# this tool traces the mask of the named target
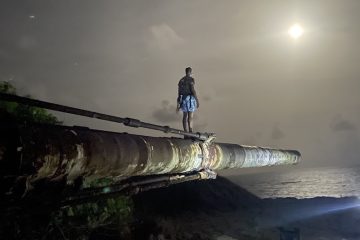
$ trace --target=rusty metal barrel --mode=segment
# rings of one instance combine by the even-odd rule
[[[278,165],[295,164],[299,162],[301,156],[299,152],[294,150],[286,150],[222,143],[198,141],[187,139],[160,137],[154,137],[94,130],[82,127],[71,127],[46,125],[31,125],[33,126],[9,128],[3,126],[0,130],[0,161],[1,175],[16,174],[29,177],[30,183],[41,179],[53,180],[64,179],[70,184],[79,177],[91,180],[106,178],[123,179],[127,177],[194,172],[204,169],[218,170],[232,168],[239,168],[260,167]],[[4,166],[13,166],[13,169],[5,170]]]

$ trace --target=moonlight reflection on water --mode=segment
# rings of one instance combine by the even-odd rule
[[[327,168],[305,169],[294,171],[278,173],[266,173],[246,175],[230,177],[230,179],[261,198],[277,198],[292,197],[302,199],[300,198],[329,197],[340,197],[355,196],[360,198],[360,167],[355,168]]]

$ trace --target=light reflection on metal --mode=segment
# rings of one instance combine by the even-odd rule
[[[0,133],[0,149],[5,150],[7,154],[0,154],[0,166],[11,163],[17,163],[16,169],[21,169],[19,175],[26,176],[29,184],[42,179],[53,181],[64,180],[71,185],[75,180],[81,178],[88,182],[95,181],[99,179],[108,178],[119,180],[135,176],[143,176],[165,174],[177,174],[198,171],[205,169],[218,170],[230,168],[242,168],[292,164],[298,163],[300,159],[300,152],[292,150],[283,150],[224,143],[218,143],[187,140],[176,138],[154,137],[101,131],[80,127],[73,127],[45,126],[40,125],[24,128],[20,128],[13,132],[15,138],[23,140],[15,145],[8,142],[6,134]],[[21,149],[21,154],[17,153],[17,149]],[[10,174],[3,171],[3,175]],[[10,160],[7,156],[13,156]]]

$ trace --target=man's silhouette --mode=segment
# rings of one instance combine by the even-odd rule
[[[191,77],[192,73],[192,69],[188,66],[185,70],[186,75],[179,81],[178,86],[177,110],[178,112],[180,108],[181,109],[183,113],[183,125],[184,131],[188,132],[192,132],[193,130],[193,116],[194,112],[199,106],[199,101],[194,87],[195,83],[194,78]]]

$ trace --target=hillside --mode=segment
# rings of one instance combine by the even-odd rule
[[[142,193],[134,197],[135,211],[137,222],[135,231],[137,239],[147,239],[149,235],[165,237],[160,239],[239,239],[279,239],[280,234],[279,227],[292,230],[298,228],[303,239],[360,239],[360,231],[357,226],[360,222],[359,209],[353,207],[359,202],[356,198],[331,198],[295,199],[291,198],[275,199],[260,199],[225,178],[220,177],[212,181],[190,182]]]

